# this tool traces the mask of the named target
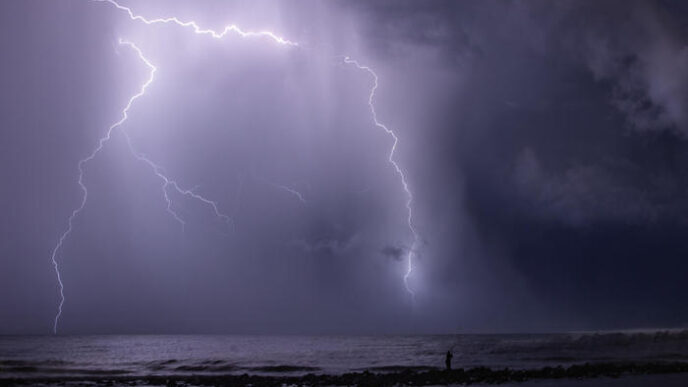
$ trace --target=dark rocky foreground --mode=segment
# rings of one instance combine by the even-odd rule
[[[688,373],[688,363],[680,362],[624,362],[622,363],[588,363],[566,367],[546,367],[538,369],[517,370],[508,368],[499,370],[481,367],[448,371],[442,370],[415,371],[408,369],[394,372],[374,373],[369,371],[349,373],[339,375],[309,374],[301,376],[268,376],[244,374],[240,375],[219,375],[125,376],[71,377],[47,378],[24,378],[16,379],[0,377],[0,385],[72,385],[81,383],[99,386],[128,385],[156,385],[179,386],[195,385],[210,386],[247,386],[257,387],[280,386],[363,386],[369,387],[392,386],[415,386],[461,384],[494,384],[529,381],[527,380],[583,379],[637,375],[649,375],[679,373]]]

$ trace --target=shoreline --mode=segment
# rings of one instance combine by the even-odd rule
[[[33,385],[37,384],[52,385],[70,383],[87,383],[98,386],[129,385],[174,385],[178,386],[199,385],[221,385],[261,387],[291,385],[302,386],[380,386],[412,385],[416,386],[519,383],[536,380],[573,380],[607,378],[616,378],[628,376],[674,374],[688,373],[688,362],[608,362],[606,363],[587,363],[568,366],[545,367],[534,369],[493,369],[484,367],[450,370],[439,370],[415,371],[409,368],[402,371],[382,373],[377,373],[368,371],[347,373],[336,375],[310,373],[302,376],[274,376],[243,374],[149,375],[97,375],[50,377],[30,377],[0,378],[0,385]]]

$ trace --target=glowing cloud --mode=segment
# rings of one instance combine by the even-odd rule
[[[141,86],[138,92],[131,97],[122,111],[120,120],[110,126],[104,136],[100,138],[94,150],[85,158],[78,162],[78,183],[82,193],[80,204],[69,216],[67,229],[60,237],[52,252],[51,258],[60,288],[60,301],[52,330],[56,333],[65,300],[63,283],[58,264],[57,257],[65,242],[72,232],[74,220],[84,208],[88,198],[88,190],[83,181],[85,164],[94,159],[112,137],[114,131],[122,126],[129,117],[129,111],[136,100],[143,96],[154,79],[157,68],[147,60],[140,49],[135,44],[128,41],[120,40],[120,45],[133,49],[141,60],[150,70],[149,77]],[[373,101],[379,84],[377,74],[369,67],[345,56],[344,62],[354,66],[359,70],[364,71],[372,77],[373,85],[369,94],[368,101],[374,124],[393,138],[393,144],[387,159],[398,175],[406,197],[407,225],[414,239],[406,255],[407,268],[403,278],[405,288],[414,302],[415,294],[408,282],[414,268],[413,261],[419,241],[419,236],[414,226],[412,206],[413,196],[404,173],[394,157],[399,139],[396,133],[378,120]],[[216,39],[221,39],[230,34],[245,38],[267,38],[282,46],[300,47],[298,43],[286,39],[270,31],[246,31],[233,24],[229,25],[218,31],[201,27],[194,21],[183,21],[175,17],[149,18],[136,14],[129,8],[121,5],[113,0],[94,0],[92,1],[108,3],[128,15],[129,19],[150,25],[157,24],[174,24],[188,29],[195,34],[209,36]],[[177,182],[166,175],[161,167],[144,155],[136,150],[126,132],[122,130],[122,134],[126,140],[129,150],[135,158],[150,167],[153,172],[162,182],[162,191],[167,210],[173,218],[183,226],[185,225],[184,219],[173,209],[169,191],[174,190],[179,194],[199,201],[210,207],[218,218],[230,224],[230,218],[220,211],[217,203],[198,194],[192,189],[183,189]],[[298,198],[302,203],[306,203],[305,198],[297,191],[287,186],[272,184],[276,187],[284,190]]]
[[[88,199],[88,190],[83,181],[84,175],[84,166],[89,162],[94,159],[112,137],[114,131],[122,126],[129,119],[129,112],[135,101],[144,95],[147,89],[153,81],[157,68],[145,57],[140,49],[134,43],[120,39],[119,44],[133,49],[139,58],[150,70],[149,77],[141,86],[138,92],[129,99],[121,114],[121,118],[109,127],[104,136],[99,139],[97,145],[89,155],[78,162],[78,183],[82,193],[82,197],[79,206],[73,210],[68,219],[68,226],[59,239],[51,254],[51,258],[56,274],[60,290],[60,300],[57,313],[54,319],[53,332],[57,334],[57,326],[62,313],[62,309],[65,301],[64,288],[57,259],[57,255],[62,248],[65,241],[72,232],[75,218],[83,211]],[[212,208],[216,216],[226,222],[230,221],[229,217],[220,212],[216,203],[190,190],[182,189],[178,183],[168,177],[163,173],[162,168],[153,162],[144,155],[135,151],[127,132],[121,131],[127,142],[129,149],[136,159],[145,163],[152,168],[153,172],[163,181],[162,190],[168,212],[184,227],[185,222],[174,210],[169,196],[168,189],[172,188],[182,195],[198,200]]]

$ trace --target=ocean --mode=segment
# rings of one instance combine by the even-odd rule
[[[447,350],[453,351],[453,368],[471,368],[483,366],[493,369],[527,369],[599,362],[679,362],[688,361],[688,330],[673,331],[502,335],[422,335],[400,336],[252,336],[230,335],[104,335],[82,336],[0,336],[0,378],[82,378],[126,376],[131,377],[156,375],[167,376],[211,374],[215,375],[234,374],[269,375],[340,374],[365,371],[380,373],[409,370],[415,372],[444,367],[444,357]]]

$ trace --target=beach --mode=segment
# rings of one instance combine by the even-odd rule
[[[224,374],[211,375],[205,374],[178,376],[130,376],[102,375],[55,377],[0,378],[0,385],[33,385],[50,386],[73,385],[116,386],[223,386],[247,386],[258,387],[287,386],[439,386],[488,385],[545,387],[546,386],[573,387],[592,386],[596,387],[685,386],[688,381],[688,366],[683,364],[627,365],[607,365],[583,366],[556,369],[526,370],[492,370],[485,368],[449,371],[443,370],[433,370],[417,372],[409,370],[389,373],[373,373],[369,372],[349,373],[341,375],[309,374],[298,376],[272,376],[241,374],[241,375]]]
[[[500,335],[323,336],[175,335],[11,336],[0,336],[0,385],[167,385],[190,386],[199,385],[274,386],[291,385],[314,386],[477,385],[484,384],[549,386],[599,386],[688,385],[688,332],[681,330],[663,331]],[[449,349],[454,353],[453,370],[444,370],[444,356]]]

